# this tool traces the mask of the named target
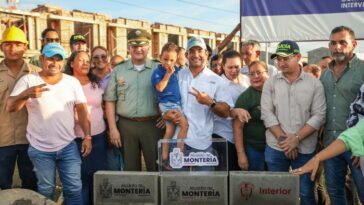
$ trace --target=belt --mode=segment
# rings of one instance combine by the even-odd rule
[[[160,117],[160,115],[155,115],[155,116],[139,117],[127,118],[129,117],[119,116],[122,118],[133,121],[139,122],[143,122],[147,121],[154,120]]]

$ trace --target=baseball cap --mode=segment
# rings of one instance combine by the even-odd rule
[[[298,45],[296,42],[289,40],[285,40],[281,42],[278,45],[275,53],[271,55],[271,59],[273,59],[277,57],[277,56],[286,57],[296,54],[299,54],[300,52],[300,50]]]
[[[81,41],[85,43],[87,43],[86,40],[85,36],[81,34],[75,34],[71,36],[70,41],[70,45],[72,45],[77,42]]]
[[[140,29],[134,29],[130,31],[127,36],[128,41],[128,45],[131,46],[140,46],[147,45],[151,39],[151,35],[147,31]]]
[[[207,49],[205,42],[201,37],[193,37],[189,39],[187,43],[187,51],[189,50],[193,47],[197,46],[205,50]]]
[[[58,43],[47,43],[42,50],[42,55],[46,56],[46,57],[50,58],[56,55],[59,55],[63,58],[61,59],[65,59],[65,52],[63,47]]]

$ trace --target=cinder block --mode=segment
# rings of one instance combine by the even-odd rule
[[[254,172],[232,171],[229,176],[229,192],[230,205],[240,205],[244,204],[263,205],[283,205],[281,204],[298,205],[299,203],[299,177],[286,172]]]
[[[161,205],[166,205],[227,205],[228,201],[227,178],[228,175],[227,172],[163,172],[160,177],[161,181]]]
[[[97,205],[154,205],[159,205],[159,176],[158,172],[138,172],[116,171],[97,171],[94,176],[94,203]]]

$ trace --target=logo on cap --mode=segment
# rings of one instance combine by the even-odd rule
[[[277,57],[278,56],[287,57],[291,55],[298,54],[300,53],[299,47],[296,42],[289,40],[285,40],[281,42],[280,42],[277,47],[276,51],[273,55],[272,53],[271,59],[273,59]]]

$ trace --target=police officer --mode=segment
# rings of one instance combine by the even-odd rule
[[[105,102],[107,119],[109,124],[110,138],[111,143],[118,147],[123,147],[123,153],[125,164],[124,170],[129,171],[141,171],[141,150],[145,160],[146,167],[148,171],[156,171],[157,167],[156,163],[157,157],[157,142],[163,135],[162,129],[156,128],[157,120],[160,116],[158,112],[156,99],[150,79],[153,72],[157,66],[157,62],[150,60],[147,56],[149,52],[151,36],[148,32],[140,29],[134,29],[129,32],[127,36],[128,42],[128,48],[131,58],[119,64],[114,69],[104,98]],[[117,114],[120,120],[116,123],[115,118]]]
[[[24,188],[36,190],[37,186],[32,164],[28,156],[27,152],[29,144],[26,138],[26,129],[28,116],[26,108],[22,108],[19,112],[13,113],[7,112],[5,108],[7,100],[16,83],[20,77],[30,72],[35,72],[41,69],[24,61],[23,57],[27,49],[28,42],[25,33],[20,29],[14,26],[13,26],[4,30],[0,44],[1,50],[4,54],[5,58],[0,64],[0,146],[0,189],[8,189],[12,187],[12,181],[15,165],[17,162],[20,178],[22,182],[22,188]]]

